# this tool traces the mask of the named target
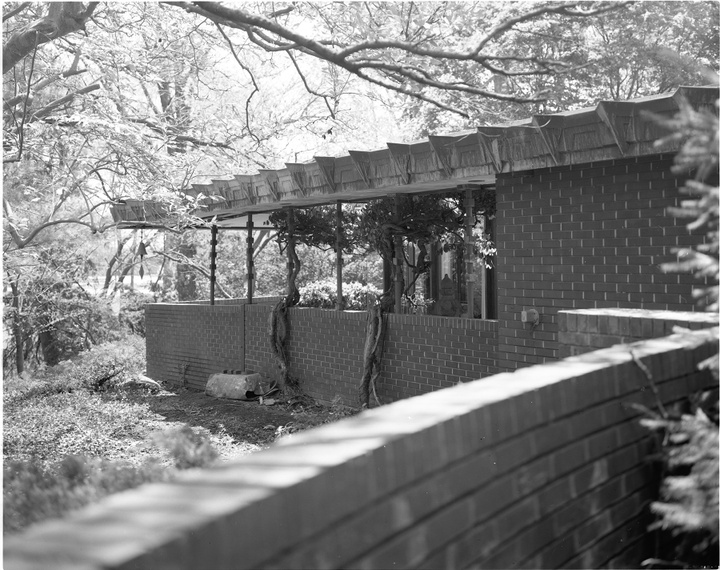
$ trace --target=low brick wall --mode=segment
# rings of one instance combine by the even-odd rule
[[[200,304],[148,304],[145,312],[147,375],[153,379],[204,391],[209,375],[227,369],[244,369],[244,305],[238,304],[215,306]]]
[[[650,439],[629,403],[657,404],[639,360],[650,372],[660,399],[667,405],[696,390],[716,384],[708,371],[697,371],[697,363],[718,351],[716,328],[605,349],[560,361],[526,368],[390,404],[326,426],[296,435],[269,449],[216,468],[188,473],[172,483],[150,485],[110,497],[62,521],[39,523],[20,536],[5,539],[5,569],[222,568],[478,568],[636,567],[648,556],[647,503],[654,495],[647,460]]]
[[[584,353],[619,344],[628,343],[643,339],[656,338],[672,334],[675,326],[693,330],[718,326],[718,314],[702,312],[661,311],[615,308],[617,309],[588,309],[558,312],[559,342],[559,354],[561,358]]]
[[[258,304],[248,305],[246,299],[224,299],[211,306],[208,301],[185,303],[167,303],[147,304],[145,311],[147,375],[155,380],[183,386],[203,391],[210,375],[226,369],[245,369],[245,307],[269,311],[271,306],[279,300],[275,297],[263,297],[254,301]]]
[[[497,373],[496,356],[497,322],[474,319],[459,319],[422,315],[403,315],[389,314],[381,375],[376,385],[379,401],[386,403],[454,385],[459,381],[470,381]],[[289,312],[290,332],[288,350],[290,374],[298,378],[304,391],[318,400],[329,402],[336,398],[349,405],[357,405],[357,393],[363,370],[363,354],[365,342],[366,312],[340,312],[320,309],[294,308]],[[276,370],[267,337],[271,308],[267,306],[246,306],[246,365],[248,369],[261,372],[272,377]]]

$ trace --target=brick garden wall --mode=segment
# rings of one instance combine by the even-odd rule
[[[655,311],[640,309],[586,309],[582,310],[558,311],[559,342],[559,357],[564,358],[619,344],[626,344],[643,339],[656,338],[673,334],[673,328],[677,326],[686,329],[695,330],[718,326],[718,314],[702,312],[681,312]]]
[[[388,315],[388,325],[381,374],[376,387],[380,401],[386,403],[454,385],[459,381],[469,381],[497,373],[496,354],[497,321],[456,319],[423,315]],[[364,312],[342,312],[294,307],[290,312],[290,333],[288,351],[291,374],[299,379],[305,392],[316,399],[329,402],[338,397],[347,405],[356,405],[358,388],[362,374],[366,316]],[[246,365],[249,370],[259,371],[271,377],[275,372],[267,336],[271,308],[267,306],[246,306]]]
[[[672,155],[649,156],[497,175],[497,259],[499,323],[498,340],[500,370],[508,370],[558,358],[558,310],[619,307],[661,310],[693,310],[692,280],[688,275],[664,274],[658,264],[674,259],[669,249],[696,243],[698,238],[689,235],[684,222],[665,215],[667,206],[678,205],[681,198],[678,188],[683,182],[671,173]],[[520,311],[535,307],[541,314],[540,325],[534,329],[520,320]]]
[[[258,304],[227,304],[211,306],[207,304],[148,304],[146,316],[147,375],[154,379],[204,390],[209,375],[226,369],[240,369],[262,373],[271,378],[278,377],[268,338],[269,320],[273,305],[265,302]],[[381,375],[376,385],[379,401],[386,403],[488,376],[497,372],[496,358],[497,322],[429,316],[389,315]],[[366,317],[364,312],[344,312],[294,307],[290,312],[290,334],[288,348],[291,375],[299,379],[303,390],[312,397],[329,403],[338,398],[347,405],[358,405],[357,392],[362,373]]]
[[[41,523],[5,541],[5,569],[211,568],[215,569],[372,568],[558,568],[636,567],[650,555],[647,505],[654,495],[647,459],[650,439],[629,403],[656,404],[645,373],[633,357],[649,369],[661,400],[667,405],[695,390],[716,384],[708,372],[698,372],[696,364],[717,351],[717,328],[634,343],[632,356],[625,345],[523,369],[393,403],[292,437],[279,444],[231,463],[182,475],[176,482],[150,485],[115,495],[64,520]]]
[[[244,304],[233,304],[212,306],[203,304],[149,304],[145,310],[147,375],[155,380],[168,382],[203,391],[210,374],[220,372],[224,369],[244,369]]]

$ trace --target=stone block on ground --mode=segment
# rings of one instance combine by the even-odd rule
[[[217,373],[210,376],[206,385],[205,393],[210,396],[215,397],[244,400],[248,400],[247,392],[256,392],[262,379],[261,373]]]

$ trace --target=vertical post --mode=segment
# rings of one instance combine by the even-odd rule
[[[211,227],[211,241],[210,264],[210,304],[215,305],[215,292],[216,270],[216,257],[217,235],[218,230],[217,225],[213,224]]]
[[[254,252],[253,221],[252,213],[248,213],[246,245],[247,243],[246,256],[247,288],[247,303],[252,304],[253,300],[254,278],[254,262],[253,258]]]
[[[342,202],[338,200],[336,207],[336,293],[337,297],[336,304],[336,311],[343,311],[343,262],[341,242],[342,238]]]
[[[287,209],[288,233],[287,258],[287,293],[288,297],[292,292],[293,283],[292,282],[292,275],[294,268],[294,263],[290,253],[294,248],[294,209],[291,207]]]
[[[130,271],[130,289],[134,292],[134,277],[135,273],[134,268],[134,259],[131,266]],[[133,230],[133,238],[132,251],[137,253],[137,230]]]
[[[488,316],[488,306],[487,283],[487,267],[483,258],[482,262],[481,273],[481,302],[482,318],[487,320]],[[484,214],[481,219],[483,224],[482,227],[482,231],[487,234],[487,219]]]
[[[474,219],[473,210],[474,206],[473,191],[471,188],[466,188],[464,201],[465,209],[465,270],[466,286],[467,308],[466,318],[473,318],[474,314],[474,283],[475,279],[474,268],[473,235]]]
[[[402,236],[395,235],[393,238],[395,247],[395,255],[394,259],[395,269],[394,299],[395,303],[395,313],[400,314],[402,311],[402,288],[403,240]],[[395,204],[395,220],[398,224],[400,221],[401,198],[399,194],[395,194],[394,198]]]

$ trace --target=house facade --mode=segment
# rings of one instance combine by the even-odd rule
[[[676,146],[659,147],[654,143],[665,134],[662,125],[647,114],[672,117],[683,97],[695,107],[712,107],[718,98],[718,87],[682,87],[671,93],[631,101],[601,102],[594,108],[550,115],[406,144],[391,144],[380,152],[352,152],[340,158],[318,157],[310,164],[288,164],[285,169],[244,176],[238,175],[196,186],[191,191],[214,196],[198,214],[222,227],[236,227],[256,215],[273,210],[369,200],[393,195],[456,191],[468,187],[495,188],[497,212],[492,224],[498,252],[492,278],[485,279],[485,297],[496,307],[482,318],[389,314],[383,372],[377,383],[379,400],[385,402],[559,358],[558,310],[620,307],[659,310],[694,310],[691,276],[663,273],[660,264],[675,259],[671,249],[696,243],[703,238],[689,234],[683,222],[666,214],[667,206],[679,206],[684,179],[671,171]],[[201,389],[210,373],[229,368],[274,373],[266,322],[273,304],[257,299],[230,304],[152,305],[147,308],[148,376]],[[337,396],[351,404],[362,373],[365,320],[363,313],[293,308],[290,314],[289,369],[309,394],[327,401]],[[150,207],[136,204],[116,207],[115,217],[127,227],[142,227],[158,223]]]

